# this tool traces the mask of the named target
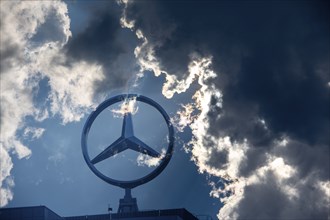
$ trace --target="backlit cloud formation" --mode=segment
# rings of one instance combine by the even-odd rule
[[[122,25],[134,31],[142,43],[135,50],[135,55],[141,68],[141,73],[146,70],[151,71],[157,76],[164,75],[163,96],[171,98],[190,89],[196,90],[188,103],[184,103],[173,120],[180,132],[189,126],[192,134],[192,140],[184,146],[190,153],[200,172],[210,175],[211,196],[219,198],[224,207],[219,207],[218,219],[314,219],[329,218],[329,136],[329,114],[328,109],[329,92],[325,85],[329,78],[329,50],[322,50],[314,41],[305,46],[299,46],[288,37],[280,34],[298,34],[300,29],[292,29],[291,25],[297,26],[303,13],[308,13],[322,31],[315,35],[311,26],[303,26],[304,33],[300,38],[306,40],[311,35],[329,45],[324,12],[318,17],[313,17],[321,7],[317,4],[303,5],[298,11],[293,3],[285,3],[294,12],[286,12],[280,4],[259,5],[264,9],[246,19],[246,11],[241,11],[242,5],[226,2],[219,3],[211,2],[207,4],[196,1],[185,7],[184,2],[174,4],[161,2],[148,3],[140,1],[121,1],[125,8],[121,20]],[[291,23],[287,26],[277,26],[279,10]],[[282,38],[279,42],[267,35],[266,27]],[[256,39],[269,39],[270,42],[255,44]],[[304,52],[315,51],[316,60]],[[271,47],[272,42],[281,45],[274,51]],[[306,71],[302,69],[302,61],[309,59],[305,64]],[[297,111],[303,111],[306,115],[301,118]],[[268,26],[263,21],[277,21]],[[235,19],[230,16],[233,11],[238,15]],[[237,36],[235,32],[243,32],[241,36]],[[313,93],[318,99],[310,98]],[[288,60],[282,60],[283,56],[287,56]],[[252,7],[247,2],[246,7]],[[240,42],[240,37],[246,38]],[[309,105],[315,105],[311,110]],[[255,28],[249,31],[248,27]],[[310,79],[305,81],[304,76]]]
[[[31,150],[23,140],[40,138],[47,131],[40,126],[29,126],[25,121],[29,117],[39,122],[54,116],[60,118],[63,124],[79,120],[107,95],[103,92],[125,86],[128,79],[133,79],[134,85],[149,71],[164,80],[161,91],[164,97],[174,100],[184,94],[184,99],[172,120],[178,131],[189,131],[192,137],[183,147],[190,154],[199,172],[209,175],[210,195],[223,203],[217,215],[221,219],[284,219],[324,219],[329,218],[329,193],[330,189],[329,150],[330,115],[329,110],[329,59],[329,5],[320,1],[299,3],[292,1],[284,2],[272,1],[267,3],[234,1],[188,1],[178,1],[131,1],[123,0],[117,2],[124,8],[121,17],[116,20],[117,12],[111,10],[110,3],[97,2],[92,10],[92,15],[74,35],[71,29],[67,6],[70,2],[25,1],[19,2],[1,1],[1,143],[0,205],[4,207],[13,197],[12,188],[15,184],[11,172],[13,166],[12,157],[27,158],[31,155]],[[140,158],[141,165],[155,165],[157,161]],[[56,163],[64,156],[60,153],[48,158]]]

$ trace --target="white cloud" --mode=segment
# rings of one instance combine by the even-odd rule
[[[123,28],[127,28],[132,29],[134,27],[135,23],[135,21],[133,20],[128,20],[126,15],[127,5],[131,3],[133,1],[127,0],[117,0],[118,5],[119,4],[123,4],[124,6],[123,13],[122,11],[122,16],[120,20],[121,25]]]
[[[94,83],[104,78],[102,67],[97,65],[84,62],[79,62],[67,64],[67,59],[62,49],[71,36],[67,5],[60,1],[1,1],[1,26],[0,37],[1,67],[1,156],[1,174],[0,178],[1,202],[0,206],[5,206],[13,197],[11,190],[14,184],[9,184],[10,172],[13,166],[10,155],[15,154],[19,158],[28,158],[31,154],[31,150],[20,141],[21,137],[17,136],[17,129],[25,129],[25,135],[30,135],[34,138],[39,138],[45,130],[41,128],[27,128],[24,120],[26,116],[31,116],[37,121],[41,121],[53,115],[59,115],[64,123],[80,120],[88,109],[94,106]],[[37,106],[33,98],[42,79],[47,79],[50,87],[47,101],[51,104],[49,109],[47,103]]]
[[[161,155],[158,157],[152,157],[148,155],[144,154],[139,154],[136,161],[137,161],[138,166],[144,166],[153,167],[158,166],[161,161],[164,157],[166,153],[166,150],[163,148],[161,151]]]
[[[112,112],[114,117],[118,117],[122,118],[126,113],[131,113],[133,115],[137,113],[138,112],[138,108],[136,100],[136,97],[128,99],[126,99],[122,102],[118,108],[112,108],[111,111]]]
[[[60,115],[64,124],[70,122],[75,121],[79,121],[84,115],[90,107],[96,107],[93,99],[94,95],[94,83],[103,79],[104,75],[101,67],[99,66],[89,64],[85,62],[78,62],[80,63],[73,64],[70,68],[58,65],[54,66],[52,70],[48,72],[47,77],[49,77],[49,82],[51,89],[49,97],[51,104],[51,111],[53,115],[58,114]]]
[[[11,189],[15,185],[13,179],[11,177],[7,177],[4,182],[1,182],[0,189],[0,194],[3,196],[0,196],[0,206],[6,205],[9,202],[7,201],[13,199],[13,193]]]
[[[1,158],[0,163],[1,167],[0,172],[1,172],[0,179],[0,186],[2,187],[3,185],[3,181],[10,175],[10,171],[13,165],[11,161],[11,159],[6,149],[5,150],[2,143],[0,143],[0,148]],[[8,166],[8,169],[4,169],[2,168],[7,168]],[[1,204],[3,204],[2,202]]]
[[[320,189],[320,191],[325,195],[322,199],[321,197],[321,205],[322,204],[326,207],[330,207],[330,181],[319,181],[315,187]],[[329,218],[330,216],[330,212],[328,216]],[[324,201],[322,201],[323,198]]]
[[[251,216],[256,219],[260,219],[269,218],[269,213],[263,213],[266,205],[268,210],[276,210],[276,216],[273,218],[290,218],[309,219],[311,216],[319,214],[329,206],[329,181],[320,181],[317,173],[311,173],[304,178],[299,178],[299,173],[297,167],[291,165],[275,151],[271,151],[267,153],[267,159],[265,163],[261,164],[249,175],[245,177],[238,175],[236,179],[226,184],[224,188],[216,187],[216,183],[210,183],[213,188],[211,195],[220,199],[224,205],[220,210],[218,216],[219,219],[228,219],[247,218]],[[281,197],[286,201],[283,201],[281,211],[274,207],[268,207],[270,201],[275,205]],[[281,141],[277,141],[275,148],[284,147]],[[230,196],[221,198],[221,196],[229,192]],[[256,204],[263,204],[259,209]],[[258,213],[251,213],[251,210],[255,211]],[[307,207],[305,203],[311,204]],[[271,196],[276,196],[276,198],[271,198]],[[300,207],[304,207],[303,211]],[[245,158],[251,160],[252,158]],[[311,188],[315,190],[310,191]]]
[[[30,137],[31,137],[32,140],[37,139],[39,139],[43,134],[45,130],[44,128],[28,127],[27,126],[24,130],[24,134],[23,135],[25,138]]]

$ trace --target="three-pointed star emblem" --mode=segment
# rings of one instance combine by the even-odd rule
[[[92,165],[102,161],[123,151],[129,149],[136,151],[143,154],[146,154],[152,157],[160,157],[160,154],[158,152],[151,148],[141,140],[134,136],[134,133],[132,121],[132,117],[131,113],[125,113],[123,123],[121,136],[109,146],[99,154],[93,159],[91,161]]]

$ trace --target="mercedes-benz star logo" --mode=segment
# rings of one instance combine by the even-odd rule
[[[126,189],[130,189],[150,181],[161,173],[170,161],[173,152],[174,138],[174,130],[169,117],[163,108],[157,103],[151,99],[144,96],[133,94],[123,94],[110,98],[102,103],[91,113],[86,122],[82,133],[82,137],[81,141],[84,158],[87,164],[94,174],[108,183]],[[161,160],[159,166],[150,173],[139,179],[128,181],[116,180],[106,176],[98,170],[96,169],[94,165],[123,151],[130,149],[140,153],[148,155],[152,157],[156,157],[160,158],[162,156],[158,152],[149,146],[134,135],[132,120],[132,114],[129,112],[125,112],[124,115],[121,136],[104,150],[91,160],[88,153],[87,143],[89,130],[90,130],[91,126],[98,115],[106,108],[116,103],[134,98],[137,100],[148,104],[154,107],[161,113],[167,124],[168,128],[168,148],[166,154]]]
[[[160,154],[158,152],[151,148],[141,140],[134,136],[134,132],[133,130],[131,114],[130,112],[126,112],[125,114],[124,112],[124,119],[122,128],[122,132],[121,136],[103,151],[93,159],[91,161],[92,164],[95,164],[106,159],[127,149],[130,149],[141,153],[146,154],[152,157],[160,157]]]

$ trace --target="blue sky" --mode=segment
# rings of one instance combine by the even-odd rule
[[[88,115],[104,100],[118,94],[137,93],[151,98],[164,107],[174,124],[176,139],[173,157],[164,172],[152,181],[132,190],[140,209],[185,208],[195,214],[208,214],[215,219],[306,219],[329,218],[330,179],[329,175],[330,87],[329,3],[325,1],[171,1],[1,1],[1,148],[0,205],[6,207],[45,205],[61,216],[105,213],[109,203],[116,211],[119,199],[125,194],[122,189],[109,185],[95,176],[84,162],[80,144],[81,132]],[[133,117],[135,132],[140,138],[160,151],[166,144],[166,124],[154,108],[137,102],[138,111]],[[123,119],[116,117],[108,108],[92,126],[90,142],[91,154],[95,155],[119,136]],[[115,178],[139,177],[154,168],[137,166],[137,153],[126,151],[101,165],[101,170]]]
[[[63,125],[57,117],[47,119],[41,122],[36,122],[31,119],[29,124],[46,129],[41,138],[34,140],[28,138],[22,139],[24,145],[31,147],[32,154],[28,159],[14,160],[15,165],[12,171],[15,183],[14,191],[14,199],[7,205],[9,207],[39,205],[45,205],[63,216],[102,213],[106,212],[109,203],[116,211],[120,200],[124,195],[124,190],[107,184],[93,174],[86,165],[82,155],[80,142],[83,125],[87,119],[87,115],[78,122],[74,122]],[[133,189],[133,196],[138,197],[138,204],[141,210],[176,208],[184,207],[197,214],[211,214],[215,215],[221,202],[209,197],[210,186],[208,186],[206,175],[199,174],[195,164],[191,161],[189,156],[182,148],[182,143],[189,138],[189,132],[181,133],[177,132],[177,141],[172,159],[165,171],[152,181],[142,186]],[[144,104],[138,104],[138,111],[133,117],[135,134],[140,138],[160,152],[162,148],[167,148],[166,141],[167,130],[165,122],[156,110]],[[121,135],[122,118],[118,118],[107,108],[94,123],[89,135],[90,154],[94,156]],[[115,179],[124,180],[132,180],[143,176],[154,169],[146,166],[138,167],[137,158],[137,153],[126,151],[97,167],[106,174]],[[170,113],[175,111],[175,104],[157,95],[143,91],[143,86],[152,83],[158,83],[158,79],[151,75],[141,84],[141,89],[135,91],[148,95],[159,102]],[[40,94],[44,92],[39,90]]]

